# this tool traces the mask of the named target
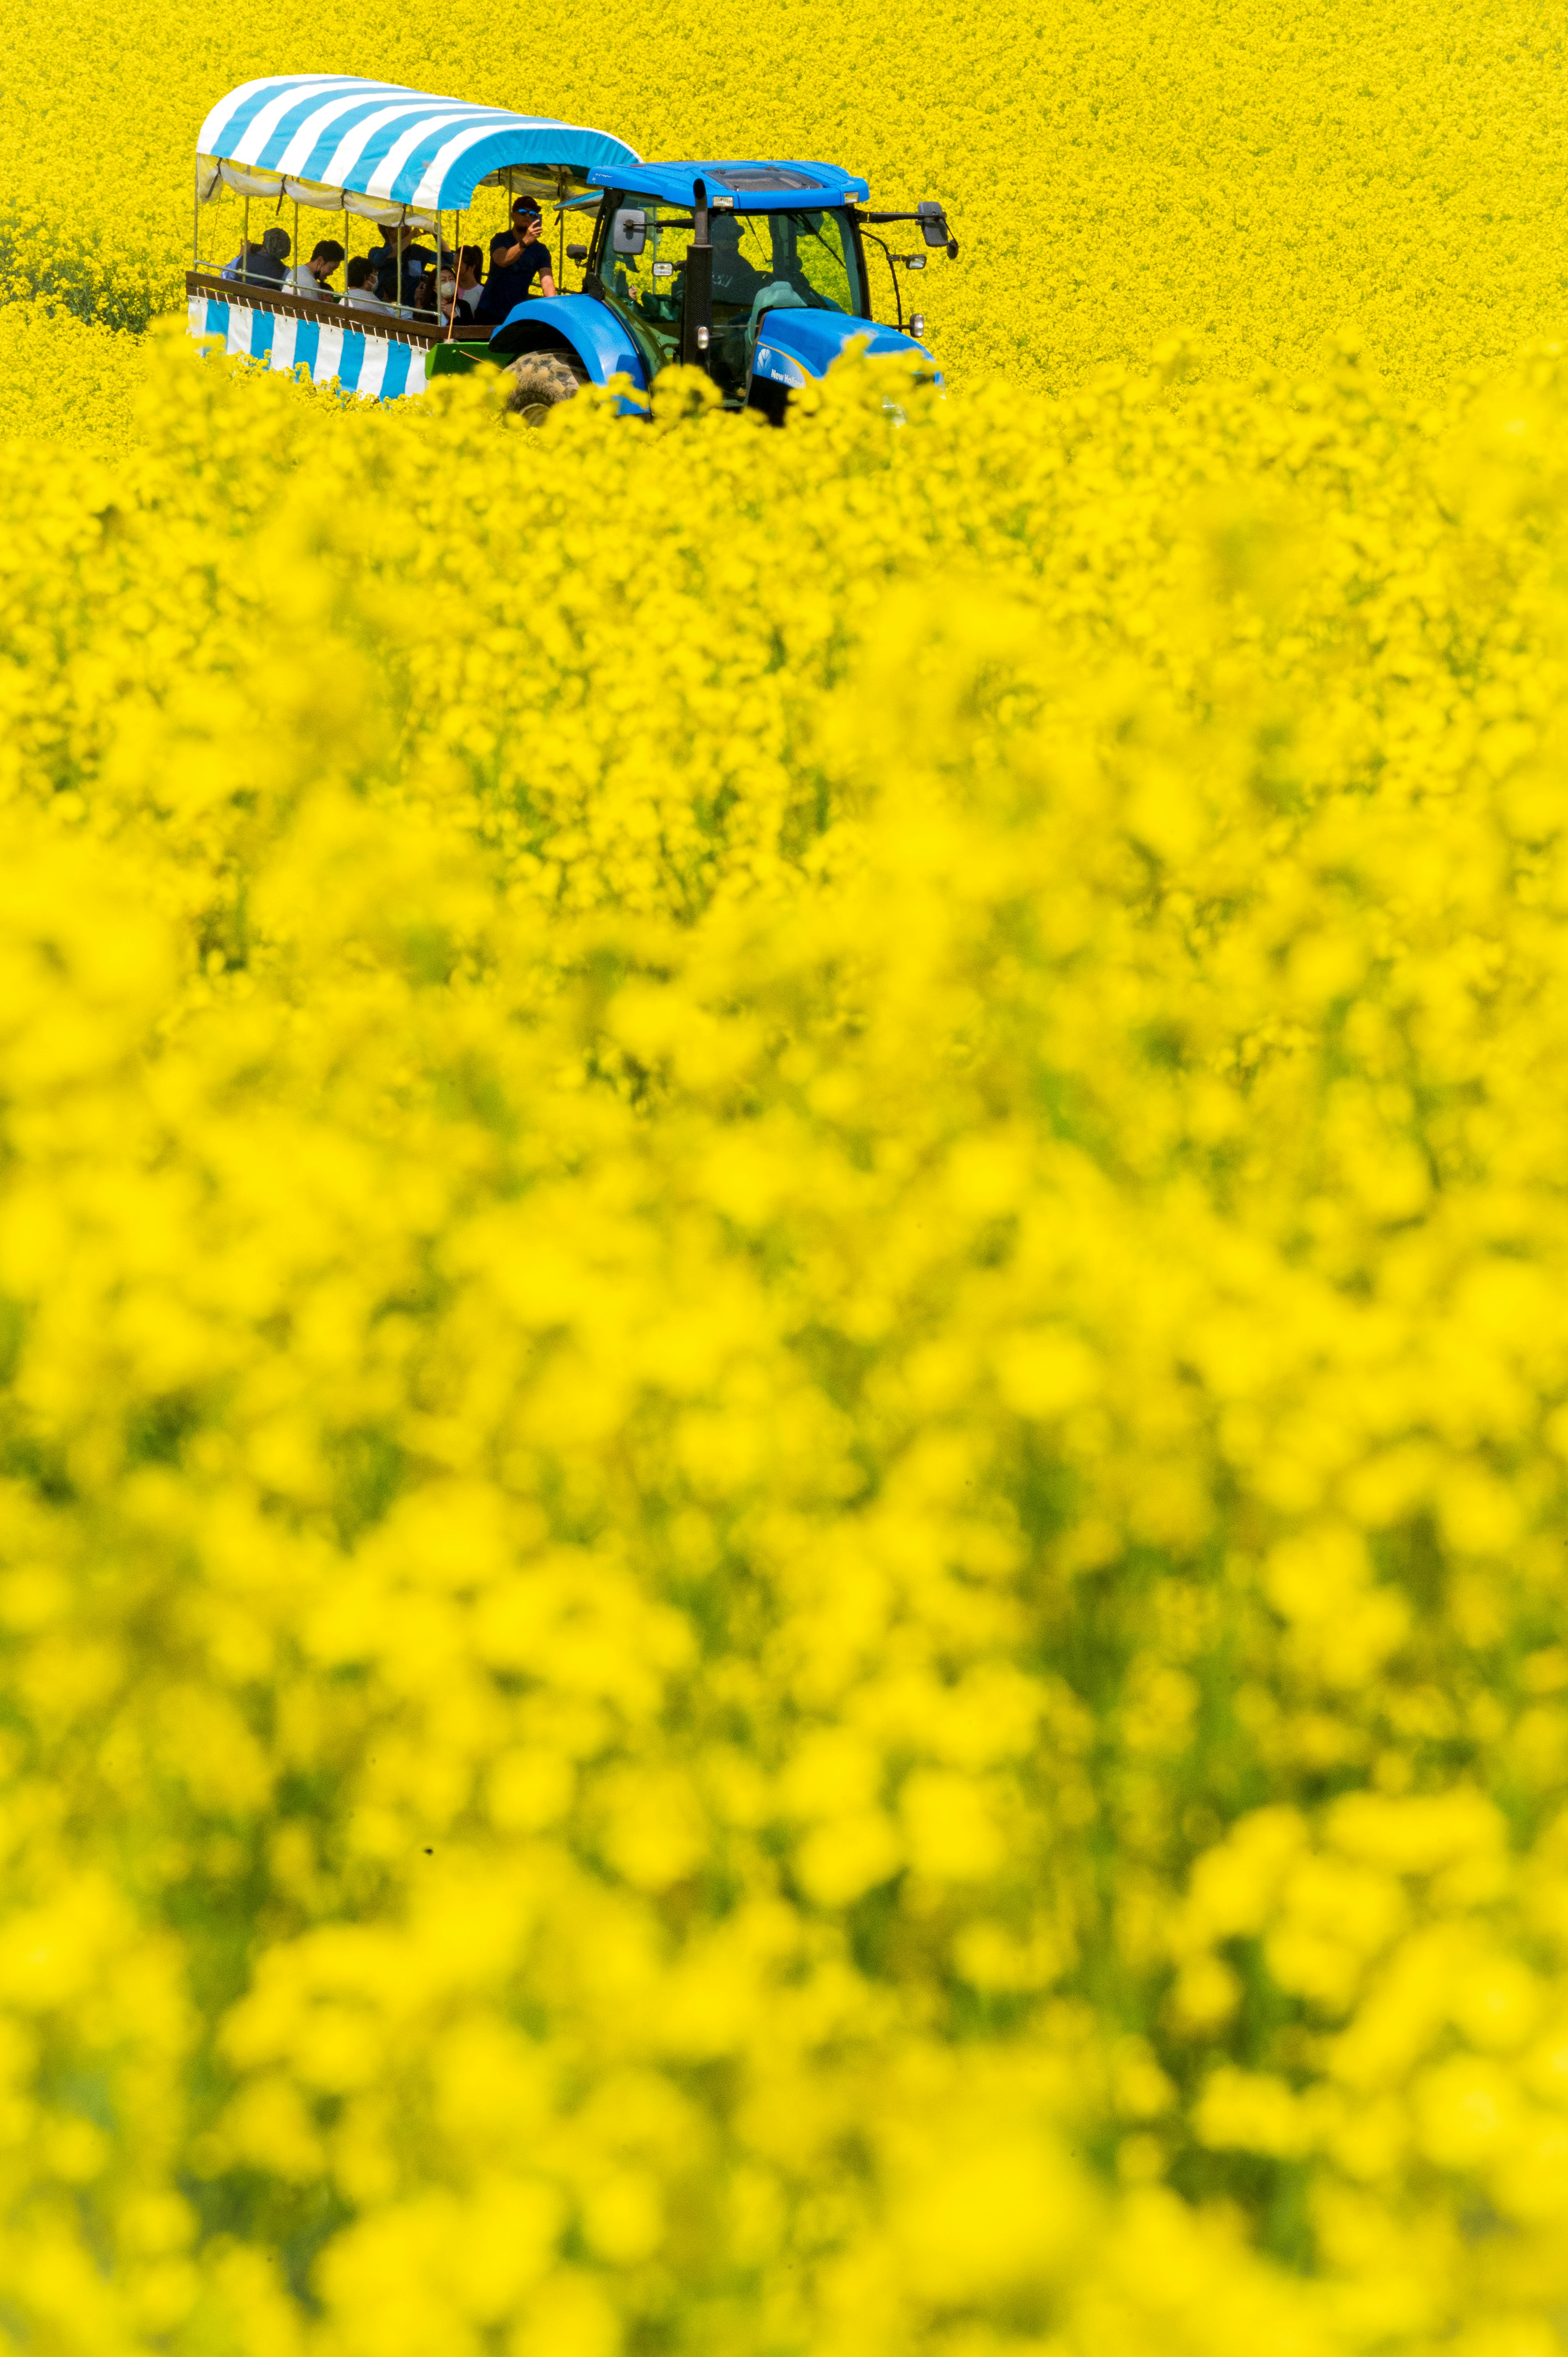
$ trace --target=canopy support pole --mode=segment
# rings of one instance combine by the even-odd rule
[[[243,199],[243,219],[242,246],[240,259],[240,275],[242,282],[248,282],[250,244],[249,236],[249,219],[250,199],[248,193]]]
[[[446,328],[446,339],[451,340],[455,335],[455,319],[459,298],[458,286],[461,266],[462,239],[460,210],[454,208],[454,253],[449,265],[453,281],[452,293]]]

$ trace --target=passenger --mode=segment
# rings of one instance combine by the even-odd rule
[[[219,274],[225,280],[235,281],[247,274],[251,258],[262,252],[261,246],[253,242],[242,241],[239,253],[230,263],[223,266]]]
[[[345,273],[346,290],[341,299],[342,307],[358,311],[384,314],[392,307],[381,301],[373,290],[374,274],[373,256],[360,255],[349,260]]]
[[[514,199],[510,209],[512,227],[520,238],[525,236],[531,221],[536,224],[536,233],[542,233],[542,217],[539,205],[532,199],[521,197]]]
[[[434,273],[427,274],[427,282],[432,289],[433,307],[436,321],[443,332],[459,317],[466,319],[467,316],[456,304],[456,279],[452,256],[444,252],[438,279]]]
[[[405,250],[403,283],[403,299],[404,303],[411,302],[420,278],[424,273],[435,269],[438,257],[435,252],[415,244]]]
[[[403,232],[392,226],[382,226],[381,230],[381,244],[371,249],[368,257],[374,281],[374,293],[382,303],[390,306],[396,297],[401,272]]]
[[[473,319],[482,296],[483,251],[479,246],[467,245],[460,249],[456,284],[457,310],[459,317]]]
[[[434,272],[426,270],[413,289],[412,307],[416,316],[433,319],[436,313],[436,280]]]
[[[252,282],[258,281],[282,287],[285,278],[285,264],[291,249],[290,237],[281,227],[274,226],[264,232],[260,252],[252,249],[242,274]]]
[[[338,242],[329,240],[318,242],[307,263],[288,272],[284,282],[288,291],[316,299],[333,299],[328,282],[344,259],[345,249]]]
[[[536,277],[542,296],[553,296],[556,292],[548,249],[540,237],[543,219],[538,209],[521,201],[513,210],[521,226],[493,237],[490,243],[490,271],[476,316],[481,323],[499,323],[530,294]]]
[[[411,302],[414,287],[424,268],[434,263],[435,257],[429,250],[408,242],[409,231],[399,226],[382,226],[381,232],[382,245],[371,251],[378,297],[389,307]]]

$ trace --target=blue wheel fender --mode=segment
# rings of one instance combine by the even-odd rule
[[[493,332],[491,345],[516,323],[548,326],[558,331],[580,359],[591,382],[605,385],[616,374],[627,375],[637,389],[646,390],[647,371],[626,329],[607,305],[581,293],[531,298],[514,308]]]

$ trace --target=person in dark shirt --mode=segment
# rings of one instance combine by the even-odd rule
[[[435,256],[428,250],[409,242],[409,232],[402,227],[381,227],[381,246],[371,249],[369,258],[375,276],[377,296],[389,306],[408,305],[412,300],[413,290],[427,266],[433,264]]]
[[[264,232],[260,250],[252,247],[241,274],[252,280],[282,286],[285,275],[285,265],[291,248],[291,241],[282,227],[271,227]]]
[[[397,231],[382,225],[380,230],[381,243],[370,249],[366,257],[373,282],[373,291],[378,300],[388,299],[395,289],[398,273]]]
[[[757,293],[768,282],[767,274],[757,267],[743,243],[743,223],[731,213],[715,213],[711,219],[712,270],[712,291],[714,301],[749,307]]]
[[[540,205],[533,199],[523,197],[515,197],[510,207],[512,227],[520,239],[524,238],[532,222],[542,245],[547,250],[547,242],[542,236],[542,216]]]
[[[542,224],[541,212],[520,200],[513,212],[518,227],[491,238],[490,270],[476,316],[480,322],[497,325],[529,295],[537,277],[540,294],[552,297],[556,292],[549,253],[540,235]]]

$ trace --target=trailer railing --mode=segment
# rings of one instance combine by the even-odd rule
[[[472,345],[488,344],[493,331],[492,324],[458,323],[449,330],[444,318],[426,325],[403,311],[369,311],[329,299],[317,300],[253,279],[226,278],[220,273],[193,270],[187,272],[187,296],[204,296],[239,308],[329,323],[425,350],[445,342]]]

